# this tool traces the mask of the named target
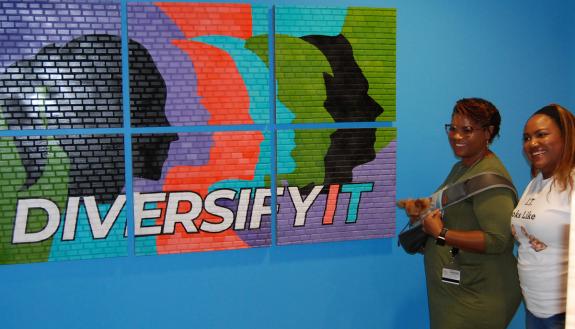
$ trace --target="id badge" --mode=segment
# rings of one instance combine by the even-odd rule
[[[446,283],[457,285],[459,285],[460,284],[461,272],[458,267],[452,266],[447,266],[449,267],[444,267],[442,270],[442,281]]]

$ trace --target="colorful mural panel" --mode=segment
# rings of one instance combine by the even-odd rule
[[[2,211],[0,217],[0,264],[122,256],[127,254],[127,245],[124,235],[126,219],[121,195],[125,180],[123,138],[122,134],[101,132],[122,128],[122,82],[121,73],[120,12],[118,3],[97,1],[10,1],[0,2],[0,20],[4,32],[0,36],[0,110],[2,114],[0,129],[4,133],[1,138],[1,189]]]
[[[134,185],[135,197],[136,254],[160,254],[246,248],[271,245],[271,205],[269,204],[270,190],[266,185],[270,174],[270,138],[259,131],[231,132],[201,133],[182,133],[178,135],[189,143],[183,147],[170,147],[168,159],[163,168],[162,178],[158,182],[138,180]],[[149,145],[153,135],[135,135],[133,139],[132,145],[142,144]],[[138,152],[134,152],[134,167],[145,161]]]
[[[118,135],[56,135],[52,136],[31,136],[3,137],[1,143],[1,160],[0,179],[2,183],[2,221],[0,233],[0,264],[13,263],[79,259],[123,256],[127,254],[127,243],[125,239],[126,221],[124,206],[126,197],[121,194],[124,183],[123,137]]]
[[[395,56],[395,10],[372,8],[277,7],[275,18],[276,72],[278,87],[278,101],[292,113],[287,116],[277,115],[278,123],[358,122],[387,121],[395,121]]]
[[[277,145],[277,186],[289,190],[277,198],[281,209],[277,217],[277,243],[284,244],[388,237],[394,235],[395,163],[395,128],[378,128],[375,122],[395,120],[395,10],[364,8],[322,8],[278,7],[276,11],[275,30],[277,93],[277,120],[279,124]],[[289,129],[290,125],[307,124],[313,125],[319,123],[347,124],[351,128],[325,129]],[[296,188],[303,197],[299,199],[290,194]],[[356,121],[368,126],[352,127]]]
[[[394,232],[395,130],[389,122],[395,119],[395,11],[366,8],[277,8],[276,33],[271,41],[268,29],[272,16],[269,8],[243,4],[127,2],[127,20],[120,21],[120,5],[114,1],[85,0],[7,1],[0,2],[0,22],[7,33],[0,35],[0,193],[0,264],[128,256],[132,240],[136,256],[271,246],[274,224],[279,244],[387,237]],[[270,88],[276,88],[276,109],[270,103]],[[269,64],[274,61],[276,82],[270,80]],[[127,39],[123,45],[119,27],[127,27]],[[276,53],[271,59],[267,44],[275,44]]]
[[[271,137],[262,130],[240,131],[219,131],[216,127],[213,133],[178,133],[178,139],[172,142],[162,176],[157,182],[135,179],[136,205],[145,205],[138,199],[155,198],[162,200],[145,204],[149,207],[156,207],[154,211],[147,209],[143,212],[155,218],[141,219],[136,208],[136,228],[140,229],[140,220],[147,222],[144,231],[154,233],[140,236],[136,230],[136,254],[161,254],[267,246],[271,244],[271,233],[269,196]],[[246,47],[246,42],[257,35],[268,34],[268,9],[244,4],[174,3],[133,3],[128,6],[128,29],[130,38],[146,44],[165,83],[165,115],[172,126],[222,125],[242,125],[246,127],[269,124],[269,69],[253,50]],[[132,108],[132,125],[142,124],[143,119],[136,119],[137,108]],[[134,152],[134,165],[146,161],[135,158],[143,152]],[[149,138],[145,135],[136,135],[134,141]],[[267,51],[267,44],[262,44],[260,51]],[[177,217],[177,224],[171,224]]]
[[[265,64],[253,51],[244,46],[248,39],[268,33],[268,8],[246,4],[181,3],[128,3],[128,34],[130,39],[142,44],[151,55],[166,85],[166,96],[165,109],[170,122],[174,126],[263,124],[269,122],[269,71]],[[263,44],[262,49],[267,50],[267,44]],[[133,120],[132,125],[137,124],[138,120]]]
[[[328,129],[284,131],[278,131],[278,172],[286,172],[277,176],[277,184],[281,194],[278,196],[279,212],[277,216],[277,243],[281,245],[288,244],[377,238],[393,236],[395,229],[394,217],[395,211],[395,180],[396,132],[394,128],[358,128],[356,129]],[[387,145],[381,148],[375,146],[376,137]]]

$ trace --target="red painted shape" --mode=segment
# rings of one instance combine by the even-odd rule
[[[208,124],[254,124],[249,114],[249,97],[247,89],[234,61],[229,54],[218,48],[202,43],[190,40],[172,40],[173,44],[185,52],[193,63],[197,79],[198,91],[202,104],[211,115]],[[210,151],[210,161],[204,166],[182,166],[169,168],[165,182],[164,191],[193,191],[205,198],[211,185],[217,182],[228,179],[253,180],[260,150],[260,145],[264,138],[261,132],[240,132],[228,133],[222,132],[213,134],[214,145]],[[252,37],[252,13],[250,4],[175,3],[155,3],[180,29],[186,38],[194,38],[199,36],[220,35],[246,39]],[[173,235],[159,235],[157,241],[158,254],[245,248],[250,247],[231,229],[218,233],[186,233],[182,225],[178,224]],[[197,228],[204,221],[218,223],[222,219],[204,211],[195,222]],[[179,213],[189,210],[190,205],[184,202],[178,208]],[[166,204],[158,204],[164,216]],[[157,224],[162,225],[164,221],[163,217],[158,219]]]
[[[198,42],[183,40],[174,40],[173,43],[187,53],[193,63],[198,82],[198,94],[202,97],[201,102],[211,115],[208,124],[253,124],[253,121],[249,114],[249,108],[250,104],[248,91],[233,59],[228,53],[216,47]]]
[[[208,35],[222,35],[235,37],[243,39],[249,39],[252,35],[252,16],[251,5],[247,4],[183,3],[172,2],[170,3],[154,3],[159,8],[179,26],[186,38],[191,38]]]
[[[336,209],[339,192],[340,185],[330,185],[328,196],[326,202],[326,207],[323,219],[322,224],[327,225],[333,224],[333,221]]]
[[[214,144],[210,152],[210,161],[204,166],[181,166],[170,168],[167,174],[164,187],[164,192],[181,191],[193,191],[197,193],[204,199],[208,193],[209,187],[219,181],[227,179],[253,180],[260,151],[260,145],[264,138],[261,132],[218,132],[213,134]],[[204,232],[192,233],[185,232],[183,225],[177,224],[174,235],[159,235],[157,241],[157,254],[248,248],[249,246],[231,229],[218,233],[208,233]],[[203,220],[215,223],[221,222],[221,218],[203,211],[194,224],[199,228]],[[157,225],[163,225],[166,203],[157,206],[162,210],[162,217],[158,220]],[[189,204],[183,202],[179,207],[178,212],[185,212],[189,210]]]

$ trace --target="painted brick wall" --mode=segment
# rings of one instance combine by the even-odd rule
[[[95,258],[125,255],[128,249],[124,238],[125,214],[119,215],[112,235],[106,239],[95,239],[98,233],[89,229],[87,207],[94,222],[105,215],[110,206],[97,205],[98,201],[113,199],[124,187],[123,136],[116,134],[94,134],[63,132],[66,129],[120,128],[122,124],[121,83],[121,50],[118,36],[121,24],[118,4],[89,1],[81,2],[65,0],[61,1],[1,1],[0,6],[0,24],[5,33],[0,34],[0,59],[2,67],[0,74],[0,88],[2,112],[0,127],[5,133],[2,138],[2,179],[10,178],[9,184],[3,185],[0,242],[0,263],[34,262],[52,260]],[[51,217],[40,209],[31,209],[28,220],[15,225],[18,200],[28,200],[34,205],[39,202],[35,199],[50,200]],[[60,239],[39,236],[36,243],[14,242],[14,231],[43,232],[54,232]],[[66,209],[73,209],[77,200],[77,217],[65,217]],[[51,129],[58,134],[39,135],[31,129],[38,131]],[[86,206],[78,196],[89,196]],[[89,36],[97,33],[105,35],[101,38]],[[27,216],[20,210],[20,216]]]
[[[190,223],[188,228],[179,223],[170,234],[141,235],[137,236],[136,254],[158,254],[245,248],[271,245],[271,229],[270,216],[256,216],[252,210],[258,194],[270,190],[266,188],[265,179],[270,174],[270,145],[265,141],[266,137],[260,131],[193,133],[180,133],[190,144],[185,148],[170,148],[167,162],[164,166],[161,183],[153,182],[137,185],[135,191],[152,197],[163,191],[163,195],[157,196],[162,200],[149,203],[150,209],[159,209],[163,215],[151,214],[159,218],[155,221],[147,220],[146,227],[154,226],[165,230],[166,213],[175,213],[167,211],[170,201],[184,222]],[[208,209],[210,195],[214,196],[222,193],[218,204],[226,209]],[[138,135],[133,137],[133,144],[148,144],[149,135]],[[148,160],[134,158],[134,166],[147,167]],[[181,202],[175,204],[174,198],[182,196]],[[188,195],[192,190],[194,195]]]
[[[395,120],[395,11],[387,9],[360,8],[277,7],[275,19],[276,73],[278,86],[277,101],[277,123],[284,124],[278,128],[277,186],[297,186],[310,198],[317,200],[308,208],[303,202],[299,205],[285,193],[277,201],[281,205],[277,223],[278,243],[285,244],[370,238],[392,236],[395,228],[394,221],[396,132],[394,128],[378,128],[377,122]],[[347,124],[347,128],[331,129],[289,129],[291,125],[307,124],[311,127],[319,123],[334,124]],[[305,225],[298,215],[306,210]],[[364,124],[363,128],[353,127],[357,122]]]
[[[263,216],[259,225],[250,226],[251,215],[257,189],[269,187],[271,135],[265,133],[261,126],[269,123],[269,70],[263,61],[251,50],[245,47],[246,40],[258,34],[268,33],[268,9],[251,5],[190,3],[134,3],[128,5],[128,29],[130,38],[146,45],[166,83],[166,98],[165,113],[170,125],[178,127],[215,126],[212,133],[178,133],[178,139],[171,142],[169,153],[161,178],[157,181],[134,179],[135,192],[172,192],[193,191],[204,199],[213,191],[227,189],[235,191],[236,200],[221,200],[234,214],[232,220],[224,220],[203,210],[188,228],[179,223],[174,233],[155,237],[137,237],[136,254],[159,254],[269,246],[271,242],[270,215]],[[180,213],[194,213],[194,204],[183,202],[178,207]],[[167,205],[160,202],[156,206],[164,211],[155,225],[164,225]],[[219,223],[218,232],[206,232],[201,224]],[[218,126],[240,125],[251,131],[231,131]],[[253,193],[247,202],[241,202],[241,191],[250,189]],[[145,168],[147,160],[134,158],[134,164],[139,163]],[[147,248],[140,248],[141,241],[145,241]],[[247,225],[240,225],[243,219]],[[266,43],[260,48],[267,49]],[[147,138],[142,134],[137,138]]]
[[[271,246],[275,227],[277,243],[282,244],[388,237],[394,233],[395,166],[396,132],[391,123],[395,117],[395,11],[369,8],[320,8],[278,7],[275,14],[276,34],[270,41],[270,8],[243,4],[181,3],[127,3],[127,21],[121,22],[119,4],[107,1],[5,1],[0,4],[0,25],[7,33],[1,34],[0,117],[1,187],[0,263],[19,263],[123,256],[128,254],[128,234],[135,234],[135,255],[146,255]],[[123,87],[120,25],[127,24],[128,91]],[[270,63],[275,67],[276,86],[275,109],[270,104]],[[273,214],[271,188],[277,186],[277,215]],[[128,232],[126,218],[134,219],[134,232]],[[270,58],[269,43],[275,44],[275,56]],[[129,108],[122,102],[127,91],[130,101]],[[130,201],[134,204],[134,210],[124,207]],[[130,154],[123,147],[130,142]]]
[[[120,19],[119,4],[110,1],[86,0],[81,2],[73,0],[49,1],[36,1],[32,0],[14,1],[7,0],[0,3],[0,26],[6,31],[0,35],[2,46],[0,50],[0,59],[3,68],[27,56],[35,54],[44,46],[51,43],[61,44],[71,40],[75,36],[98,33],[105,33],[115,35],[119,35],[121,23]]]
[[[391,236],[395,230],[395,224],[393,220],[395,213],[395,177],[396,133],[393,128],[379,128],[378,136],[389,144],[376,154],[372,148],[357,145],[354,139],[361,141],[367,135],[375,136],[375,129],[341,129],[295,130],[297,145],[292,153],[296,161],[295,170],[288,170],[292,165],[286,156],[278,162],[278,173],[284,168],[291,173],[278,175],[278,186],[296,186],[308,192],[307,198],[316,198],[309,210],[304,206],[298,206],[307,210],[305,220],[301,222],[296,210],[297,205],[287,191],[277,200],[280,206],[277,222],[277,240],[280,245],[287,244],[364,239]],[[330,148],[337,148],[337,143],[343,143],[350,151],[340,154],[334,154],[327,156],[332,158],[333,164],[326,168],[326,154]],[[278,150],[292,144],[289,138],[283,138],[286,134],[282,131],[278,140]],[[320,185],[314,192],[310,187]],[[344,139],[338,141],[339,136]]]

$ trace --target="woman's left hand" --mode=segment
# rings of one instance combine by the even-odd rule
[[[442,220],[441,211],[437,209],[430,212],[424,217],[422,221],[422,225],[423,231],[435,238],[438,236],[443,228],[443,224]]]

